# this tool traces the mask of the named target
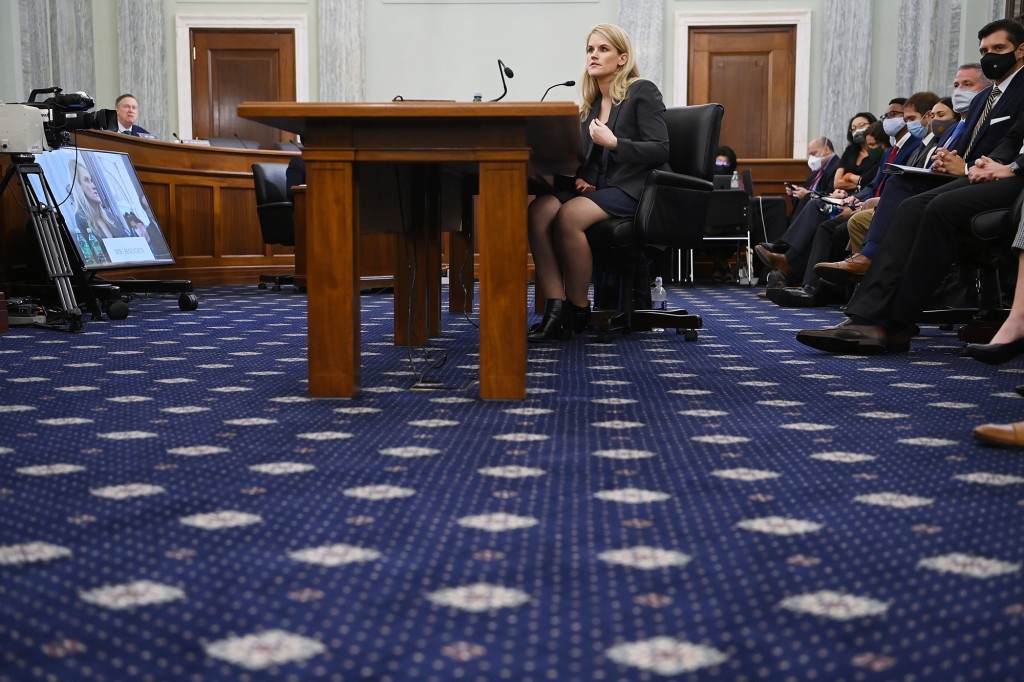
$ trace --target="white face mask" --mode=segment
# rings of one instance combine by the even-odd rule
[[[883,120],[883,128],[885,133],[890,136],[895,136],[905,125],[903,117],[897,118],[888,118]]]
[[[821,157],[811,154],[813,155],[808,155],[807,163],[809,167],[812,172],[816,172],[820,170],[822,166],[823,160]]]
[[[967,113],[972,101],[977,94],[977,92],[960,88],[954,90],[952,97],[953,108],[954,112],[961,115]]]

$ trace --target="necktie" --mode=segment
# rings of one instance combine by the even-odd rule
[[[981,115],[973,131],[968,145],[962,157],[965,160],[967,160],[981,129],[987,120],[995,101],[1001,93],[997,86],[993,86]]]
[[[879,198],[887,178],[887,174],[883,174],[877,186],[874,196]],[[886,159],[885,164],[892,164],[899,150],[898,146],[894,145]],[[880,166],[876,172],[877,173],[882,174],[884,169]]]
[[[815,191],[818,184],[823,174],[823,170],[819,170],[813,181],[808,189],[812,191]]]

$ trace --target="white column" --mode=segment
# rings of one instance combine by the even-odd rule
[[[345,102],[363,100],[364,56],[364,23],[363,0],[318,0],[319,49],[319,100],[326,102]]]
[[[634,49],[641,75],[661,87],[663,78],[664,32],[663,28],[664,0],[621,0],[619,9],[618,22],[630,37]]]
[[[870,94],[872,5],[868,2],[849,2],[845,0],[826,0],[824,10],[824,31],[822,83],[826,94],[821,100],[820,125],[819,134],[829,136],[836,148],[837,153],[841,154],[847,145],[846,134],[849,119],[854,113],[870,110]]]
[[[169,104],[167,99],[169,55],[165,48],[164,0],[118,0],[117,6],[118,26],[118,53],[121,93],[131,93],[138,99],[140,111],[139,124],[165,141],[170,138],[169,115]],[[113,103],[105,103],[101,108],[112,108]]]

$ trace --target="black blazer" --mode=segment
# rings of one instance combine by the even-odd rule
[[[596,187],[602,156],[607,162],[604,186],[617,187],[638,201],[645,179],[652,169],[668,170],[669,148],[668,132],[665,120],[665,107],[660,91],[651,81],[638,80],[629,87],[625,99],[612,105],[607,125],[618,140],[618,148],[612,151],[593,143],[589,131],[590,123],[600,114],[601,94],[595,99],[587,119],[581,122],[584,160],[575,175]]]

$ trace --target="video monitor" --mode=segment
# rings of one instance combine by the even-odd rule
[[[36,155],[36,161],[42,169],[85,270],[96,270],[170,264],[175,262],[168,244],[159,226],[129,157],[125,153],[64,147]],[[36,192],[43,197],[42,187],[35,187]],[[36,183],[36,176],[29,176],[31,182]]]

